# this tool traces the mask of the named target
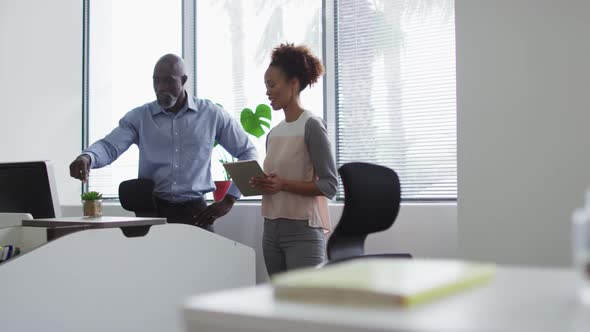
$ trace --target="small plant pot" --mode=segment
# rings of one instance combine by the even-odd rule
[[[214,200],[217,202],[223,200],[231,184],[231,181],[214,181],[216,188],[217,189],[213,192]]]
[[[84,217],[92,218],[101,217],[102,215],[102,200],[93,200],[89,201],[83,201],[83,213]]]

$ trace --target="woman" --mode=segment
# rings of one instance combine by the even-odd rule
[[[282,44],[273,50],[271,61],[264,77],[268,97],[274,110],[283,110],[285,119],[269,132],[266,143],[267,153],[264,163],[265,178],[251,178],[251,185],[263,191],[262,214],[264,218],[263,251],[267,270],[269,275],[301,267],[314,266],[323,262],[325,255],[324,231],[329,231],[330,227],[327,200],[336,194],[337,186],[336,168],[324,122],[300,105],[300,92],[318,80],[323,73],[323,67],[318,58],[313,55],[307,47],[290,44]]]

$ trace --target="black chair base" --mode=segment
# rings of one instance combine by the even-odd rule
[[[350,257],[339,259],[327,261],[324,265],[330,265],[360,259],[374,258],[405,259],[409,259],[413,258],[411,254],[405,253],[392,253],[390,254],[373,254],[358,256]]]

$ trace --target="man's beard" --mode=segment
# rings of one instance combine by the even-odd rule
[[[179,98],[169,93],[163,93],[158,95],[157,96],[157,100],[159,105],[164,109],[169,109],[173,107],[176,103],[178,99]]]

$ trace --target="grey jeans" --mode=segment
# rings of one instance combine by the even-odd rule
[[[303,267],[315,266],[323,262],[325,258],[325,240],[322,229],[309,227],[307,220],[296,220],[283,218],[275,219],[269,219],[265,218],[263,237],[263,253],[268,274],[271,276],[276,273]]]

